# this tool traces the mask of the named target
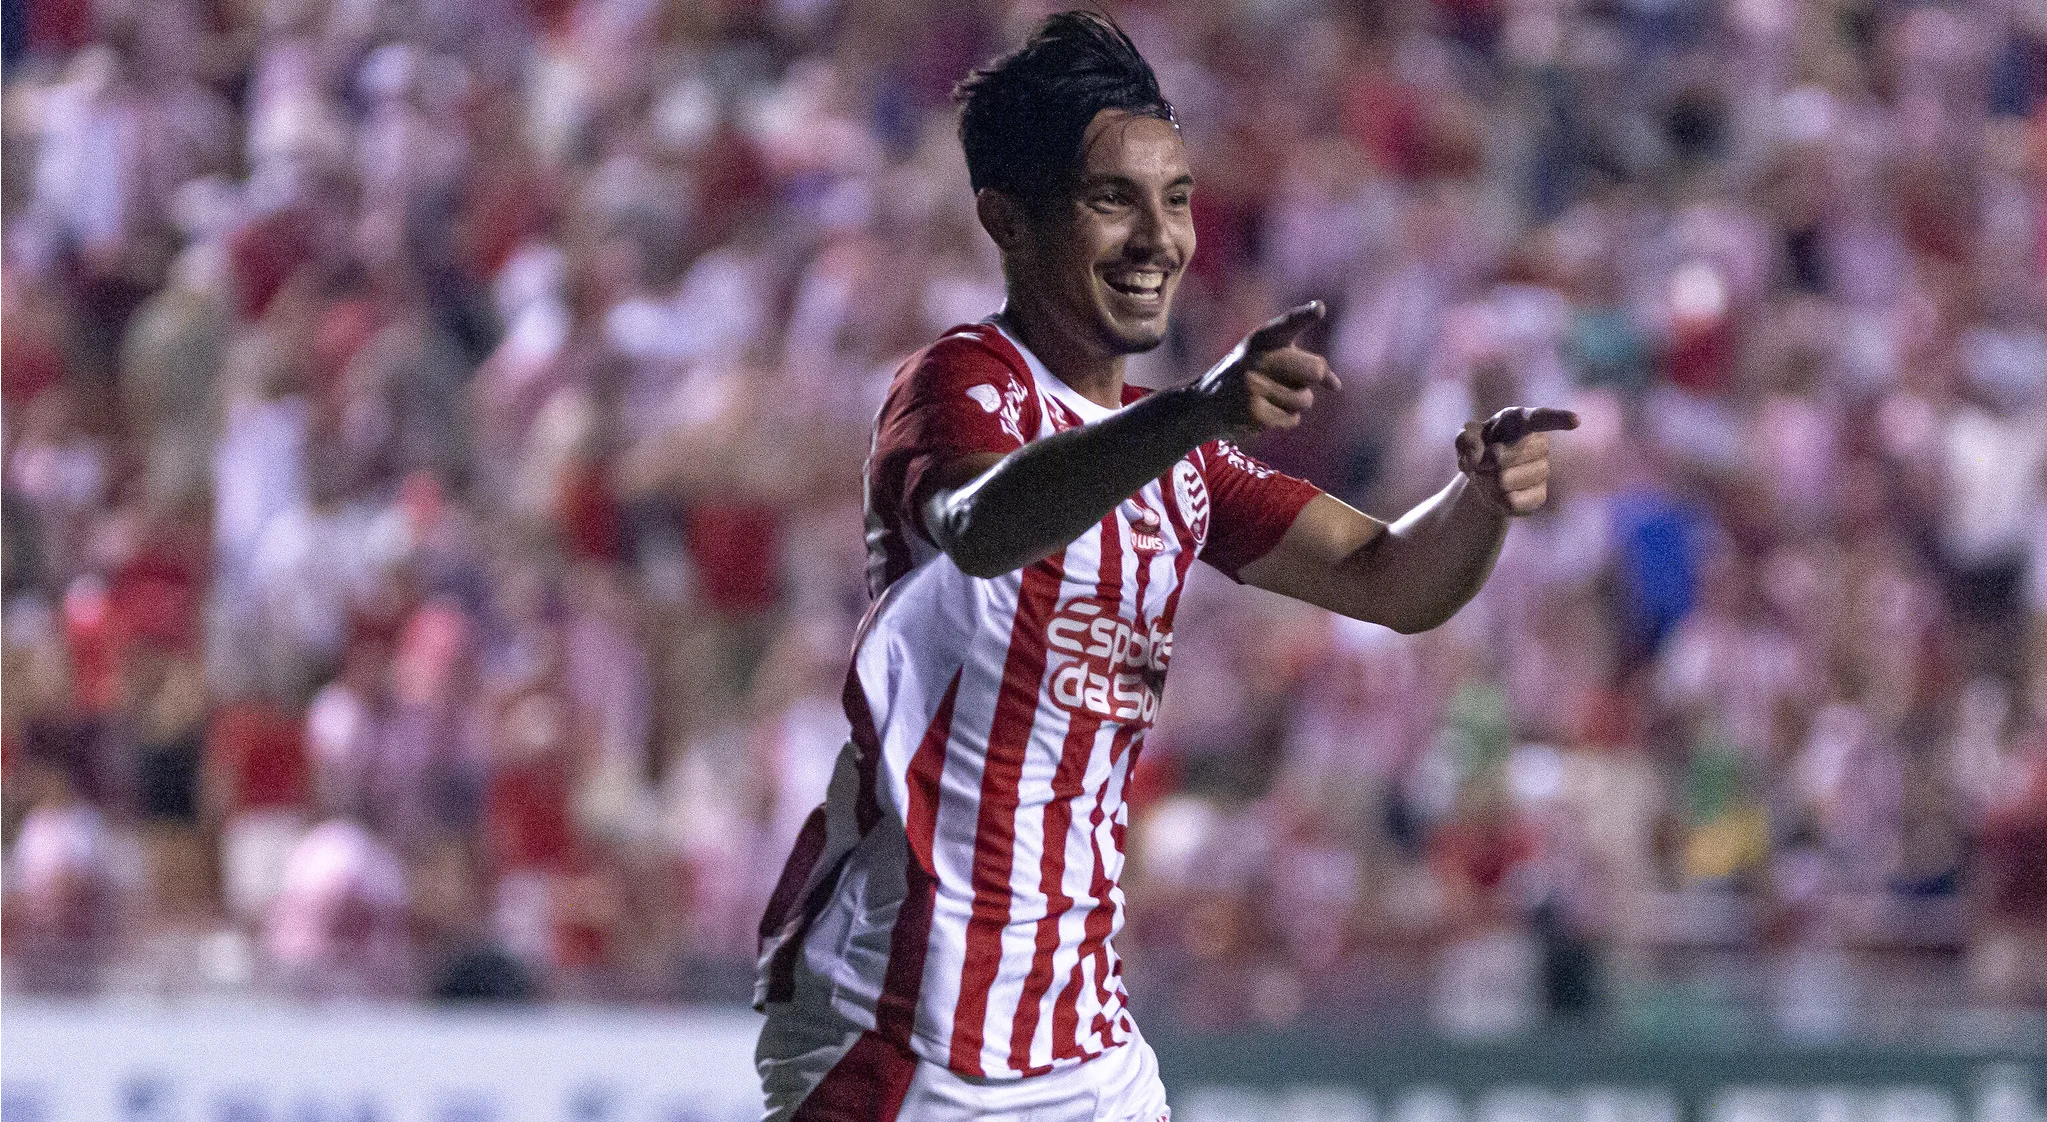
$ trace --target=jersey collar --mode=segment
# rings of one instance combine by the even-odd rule
[[[1091,422],[1113,414],[1118,411],[1104,407],[1086,397],[1057,377],[1045,365],[1004,322],[999,314],[987,320],[1021,355],[1041,392],[1049,393],[1081,418],[1083,422]]]

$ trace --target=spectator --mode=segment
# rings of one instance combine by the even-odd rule
[[[1018,6],[771,5],[769,15],[627,1],[215,5],[10,6],[0,246],[0,469],[7,986],[23,992],[272,988],[300,995],[633,999],[742,992],[762,897],[844,745],[840,659],[865,607],[859,467],[880,392],[910,349],[996,309],[1002,278],[973,214],[946,91],[967,66],[1012,39]],[[1864,5],[1847,21],[1762,5],[1433,4],[1387,13],[1312,0],[1273,12],[1178,3],[1118,11],[1164,75],[1201,180],[1182,318],[1132,370],[1148,386],[1182,381],[1286,302],[1329,300],[1323,348],[1347,388],[1260,453],[1372,511],[1398,509],[1439,478],[1458,425],[1513,399],[1575,408],[1549,509],[1508,537],[1487,592],[1436,632],[1402,638],[1191,579],[1165,707],[1132,780],[1129,959],[1140,988],[1197,1023],[1433,1015],[1478,1030],[1659,1000],[1661,976],[1732,959],[1771,989],[1850,995],[1816,1012],[1763,1001],[1780,1023],[1836,1032],[1907,969],[1946,1002],[2040,1007],[2038,695],[2047,651],[2047,150],[2033,21],[2009,4]]]
[[[418,992],[407,931],[408,889],[403,867],[394,854],[363,827],[347,820],[331,820],[306,831],[287,857],[278,891],[267,908],[264,944],[285,992],[307,1000],[407,998]]]
[[[11,988],[21,993],[84,996],[97,991],[100,972],[117,945],[124,904],[115,851],[119,845],[99,810],[84,802],[60,770],[42,776],[48,791],[22,820],[7,865],[7,906]]]

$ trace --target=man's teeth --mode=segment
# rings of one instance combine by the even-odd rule
[[[1164,277],[1162,272],[1148,271],[1117,274],[1109,278],[1112,286],[1122,290],[1143,293],[1154,293],[1162,288]]]

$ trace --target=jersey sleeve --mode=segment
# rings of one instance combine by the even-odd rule
[[[893,383],[878,418],[870,468],[871,502],[877,511],[929,538],[918,510],[935,487],[939,467],[964,456],[984,453],[1002,455],[1021,447],[1040,424],[1035,399],[1024,379],[994,350],[970,334],[955,334],[941,340],[911,360]]]
[[[1241,584],[1240,569],[1266,555],[1279,541],[1307,503],[1322,491],[1315,484],[1280,472],[1244,453],[1229,441],[1215,441],[1201,448],[1202,477],[1210,496],[1211,524],[1200,554],[1202,560]]]

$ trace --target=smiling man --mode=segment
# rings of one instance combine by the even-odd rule
[[[1312,302],[1266,323],[1192,384],[1148,395],[1124,384],[1125,358],[1157,347],[1194,246],[1191,173],[1171,107],[1128,37],[1099,14],[1071,11],[1048,18],[1023,46],[960,83],[961,135],[982,224],[1001,250],[1008,302],[991,320],[956,328],[904,364],[880,412],[866,478],[871,608],[857,640],[844,697],[853,732],[823,804],[804,827],[764,918],[758,1004],[768,1014],[757,1055],[771,1121],[1026,1118],[1042,1122],[1159,1122],[1169,1114],[1153,1056],[1130,1016],[1113,939],[1121,925],[1125,793],[1171,662],[1173,613],[1190,566],[1197,558],[1238,580],[1410,633],[1451,616],[1485,582],[1509,522],[1545,502],[1549,430],[1574,426],[1570,413],[1512,408],[1456,437],[1457,473],[1442,491],[1388,525],[1246,456],[1229,439],[1292,426],[1337,379],[1294,339],[1324,313]]]

